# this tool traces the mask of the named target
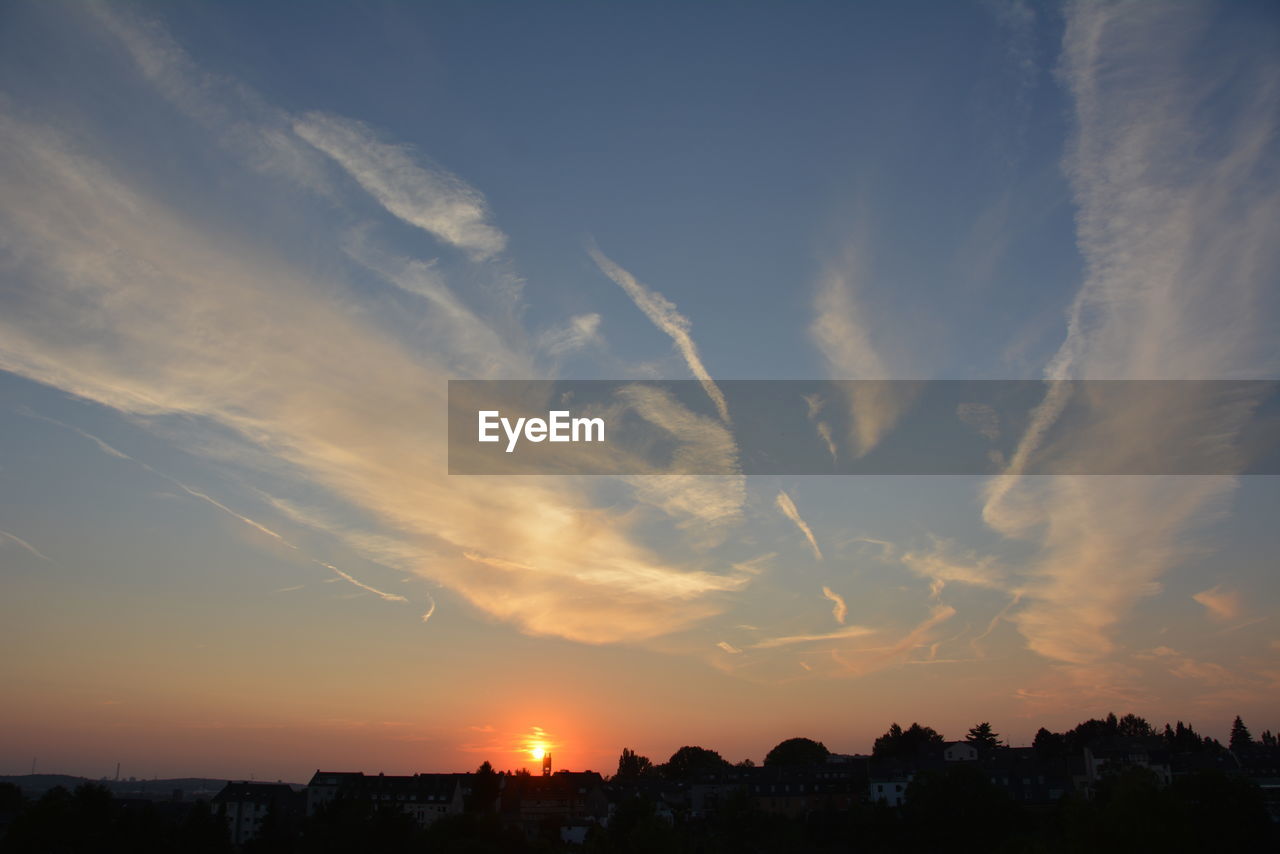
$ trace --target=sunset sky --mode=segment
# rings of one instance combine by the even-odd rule
[[[781,739],[806,735],[839,752],[865,752],[891,722],[921,721],[956,739],[982,719],[1015,744],[1114,709],[1224,737],[1237,713],[1256,731],[1280,728],[1279,477],[1016,476],[1062,408],[1048,393],[1001,477],[449,476],[445,406],[448,379],[697,379],[703,384],[708,425],[732,447],[735,422],[715,382],[734,379],[1280,379],[1280,9],[1273,3],[376,3],[16,2],[0,5],[0,715],[0,774],[45,772],[306,780],[315,768],[395,773],[537,766],[532,749],[549,749],[556,767],[612,772],[624,746],[661,761],[686,743],[757,761]],[[1121,456],[1181,427],[1157,399],[1079,428],[1071,453]],[[851,407],[850,430],[826,436],[834,454],[863,454],[891,433],[911,401],[887,397],[821,403]],[[1232,436],[1247,415],[1226,413],[1221,436]]]

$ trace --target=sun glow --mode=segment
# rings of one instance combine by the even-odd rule
[[[540,727],[535,726],[530,729],[521,740],[522,751],[536,763],[540,763],[552,753],[557,744],[551,736]]]

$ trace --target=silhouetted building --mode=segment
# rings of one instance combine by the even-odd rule
[[[520,828],[532,837],[546,824],[556,822],[562,827],[586,820],[597,823],[608,817],[609,803],[604,791],[602,775],[592,771],[580,772],[560,771],[548,776],[512,775],[505,776],[500,802],[500,810],[504,821]]]
[[[233,844],[241,845],[258,836],[270,816],[272,820],[277,821],[281,830],[297,828],[304,811],[304,796],[285,783],[230,782],[213,798],[212,807],[215,812],[225,818]]]
[[[952,762],[961,761],[978,761],[979,755],[977,747],[965,741],[953,741],[945,744],[943,751],[943,757],[944,761]]]
[[[911,760],[894,758],[884,759],[871,759],[868,772],[868,792],[871,802],[882,802],[891,807],[897,807],[905,802],[907,788],[921,768],[922,760]]]
[[[409,776],[366,775],[362,772],[327,772],[317,770],[306,788],[306,810],[308,815],[312,815],[325,806],[339,800],[364,802],[382,806],[393,806],[412,816],[420,826],[426,826],[443,816],[462,812],[466,790],[464,782],[470,775],[458,774],[417,774]]]
[[[1084,761],[1089,784],[1096,784],[1107,767],[1142,767],[1152,772],[1163,787],[1169,785],[1172,781],[1169,752],[1163,738],[1157,736],[1102,738],[1084,748]]]
[[[1078,756],[1050,758],[1042,757],[1032,748],[1005,748],[997,748],[981,760],[980,766],[996,786],[1004,790],[1013,801],[1025,804],[1052,804],[1078,789],[1083,791],[1087,785],[1083,758]]]
[[[747,769],[749,782],[748,793],[754,806],[764,812],[795,818],[802,818],[815,812],[848,810],[855,802],[865,801],[868,793],[868,762],[864,760],[804,766],[778,766]]]

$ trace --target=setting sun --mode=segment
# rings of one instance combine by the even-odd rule
[[[522,745],[521,751],[528,755],[534,763],[543,763],[558,745],[554,738],[542,727],[534,726],[519,740]]]

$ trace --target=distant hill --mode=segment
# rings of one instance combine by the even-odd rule
[[[115,797],[155,800],[209,800],[221,790],[228,781],[224,779],[202,778],[184,778],[140,780],[92,779],[78,776],[54,774],[31,774],[10,776],[0,775],[0,783],[12,783],[18,786],[26,797],[38,797],[58,785],[71,790],[86,782],[96,783],[109,789]],[[303,784],[289,783],[296,791],[305,788]]]

